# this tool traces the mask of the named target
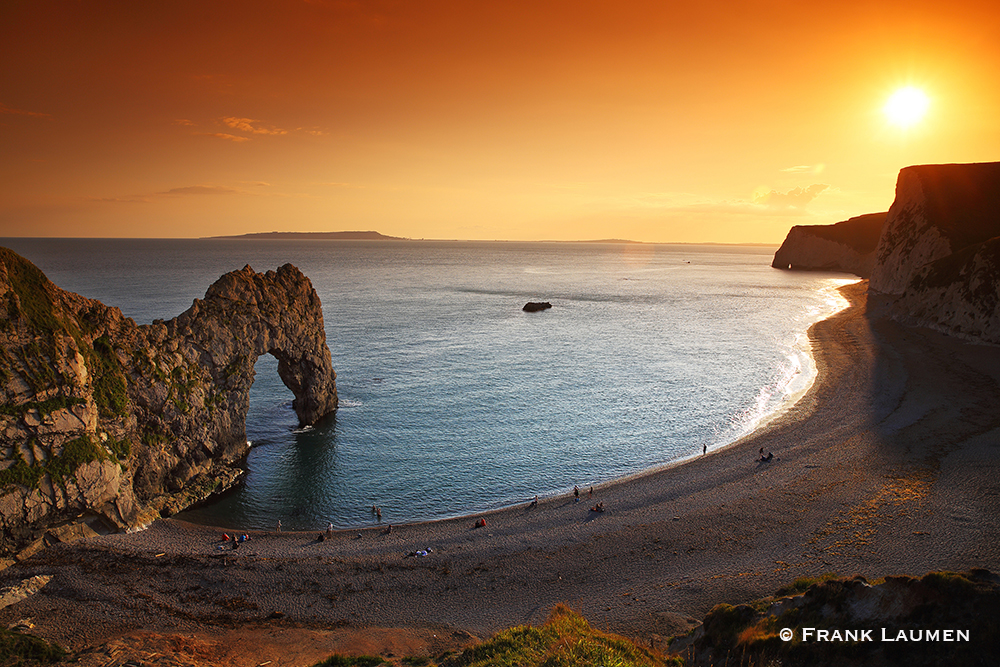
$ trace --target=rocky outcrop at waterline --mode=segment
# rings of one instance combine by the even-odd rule
[[[247,453],[245,426],[255,362],[261,354],[276,356],[280,377],[295,396],[293,406],[302,424],[313,424],[337,408],[335,376],[327,346],[320,300],[309,280],[293,265],[258,274],[248,266],[220,277],[192,307],[172,320],[138,326],[117,309],[58,288],[31,262],[4,248],[0,250],[0,483],[0,549],[10,551],[42,536],[48,528],[84,516],[96,516],[116,530],[136,527],[159,515],[172,513],[232,483],[239,475],[237,464]]]
[[[674,638],[669,652],[683,657],[685,666],[809,665],[819,667],[849,665],[883,666],[894,665],[921,666],[985,664],[981,657],[995,655],[1000,648],[996,608],[1000,598],[1000,578],[985,569],[975,569],[968,572],[930,572],[921,577],[889,576],[871,583],[863,577],[802,579],[777,592],[774,597],[740,605],[718,604],[687,637]]]
[[[552,308],[552,304],[549,302],[527,302],[522,309],[525,312],[538,312]]]

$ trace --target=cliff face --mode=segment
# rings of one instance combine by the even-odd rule
[[[856,217],[833,225],[794,226],[775,255],[771,266],[775,268],[797,270],[823,270],[848,272],[866,278],[870,276],[875,259],[875,251],[887,213],[876,213]]]
[[[1000,316],[997,312],[1000,293],[1000,163],[925,165],[905,168],[899,173],[895,200],[890,210],[876,253],[876,261],[869,284],[873,307],[898,320],[929,327],[972,340],[1000,343]]]
[[[160,514],[169,514],[235,481],[240,471],[233,465],[247,454],[245,423],[256,358],[269,352],[279,360],[279,375],[295,396],[293,406],[302,424],[312,424],[338,407],[334,373],[326,341],[320,301],[309,280],[291,264],[260,275],[249,267],[222,276],[189,310],[170,321],[138,326],[117,309],[57,288],[31,263],[7,249],[0,249],[0,462],[0,548],[8,550],[40,536],[49,526],[84,515],[96,515],[120,530],[135,527]]]

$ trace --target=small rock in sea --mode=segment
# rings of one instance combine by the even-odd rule
[[[526,312],[536,312],[551,308],[552,304],[549,302],[529,302],[524,305],[522,310]]]

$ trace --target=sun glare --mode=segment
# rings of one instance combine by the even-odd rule
[[[891,123],[904,128],[912,126],[923,118],[929,106],[929,99],[922,90],[912,87],[906,87],[898,90],[892,94],[883,108],[884,112]]]

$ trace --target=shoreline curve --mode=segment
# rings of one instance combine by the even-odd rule
[[[925,329],[910,329],[866,314],[866,281],[840,288],[852,305],[809,328],[818,376],[804,396],[779,417],[743,439],[704,456],[595,487],[595,498],[561,496],[472,516],[399,526],[389,534],[380,528],[340,531],[321,542],[315,532],[278,533],[250,530],[251,540],[233,551],[216,529],[172,519],[160,520],[141,533],[107,536],[51,547],[0,573],[0,585],[36,574],[55,575],[45,594],[0,611],[2,623],[33,616],[37,634],[76,649],[139,633],[194,633],[217,638],[242,628],[277,638],[305,630],[330,638],[330,629],[402,628],[468,638],[524,623],[540,623],[555,603],[568,603],[596,626],[651,642],[688,629],[717,602],[739,603],[763,597],[795,578],[831,572],[872,578],[937,570],[1000,569],[1000,347],[968,344]],[[770,464],[756,461],[759,447],[776,454]],[[589,511],[595,502],[604,502],[605,512]]]

